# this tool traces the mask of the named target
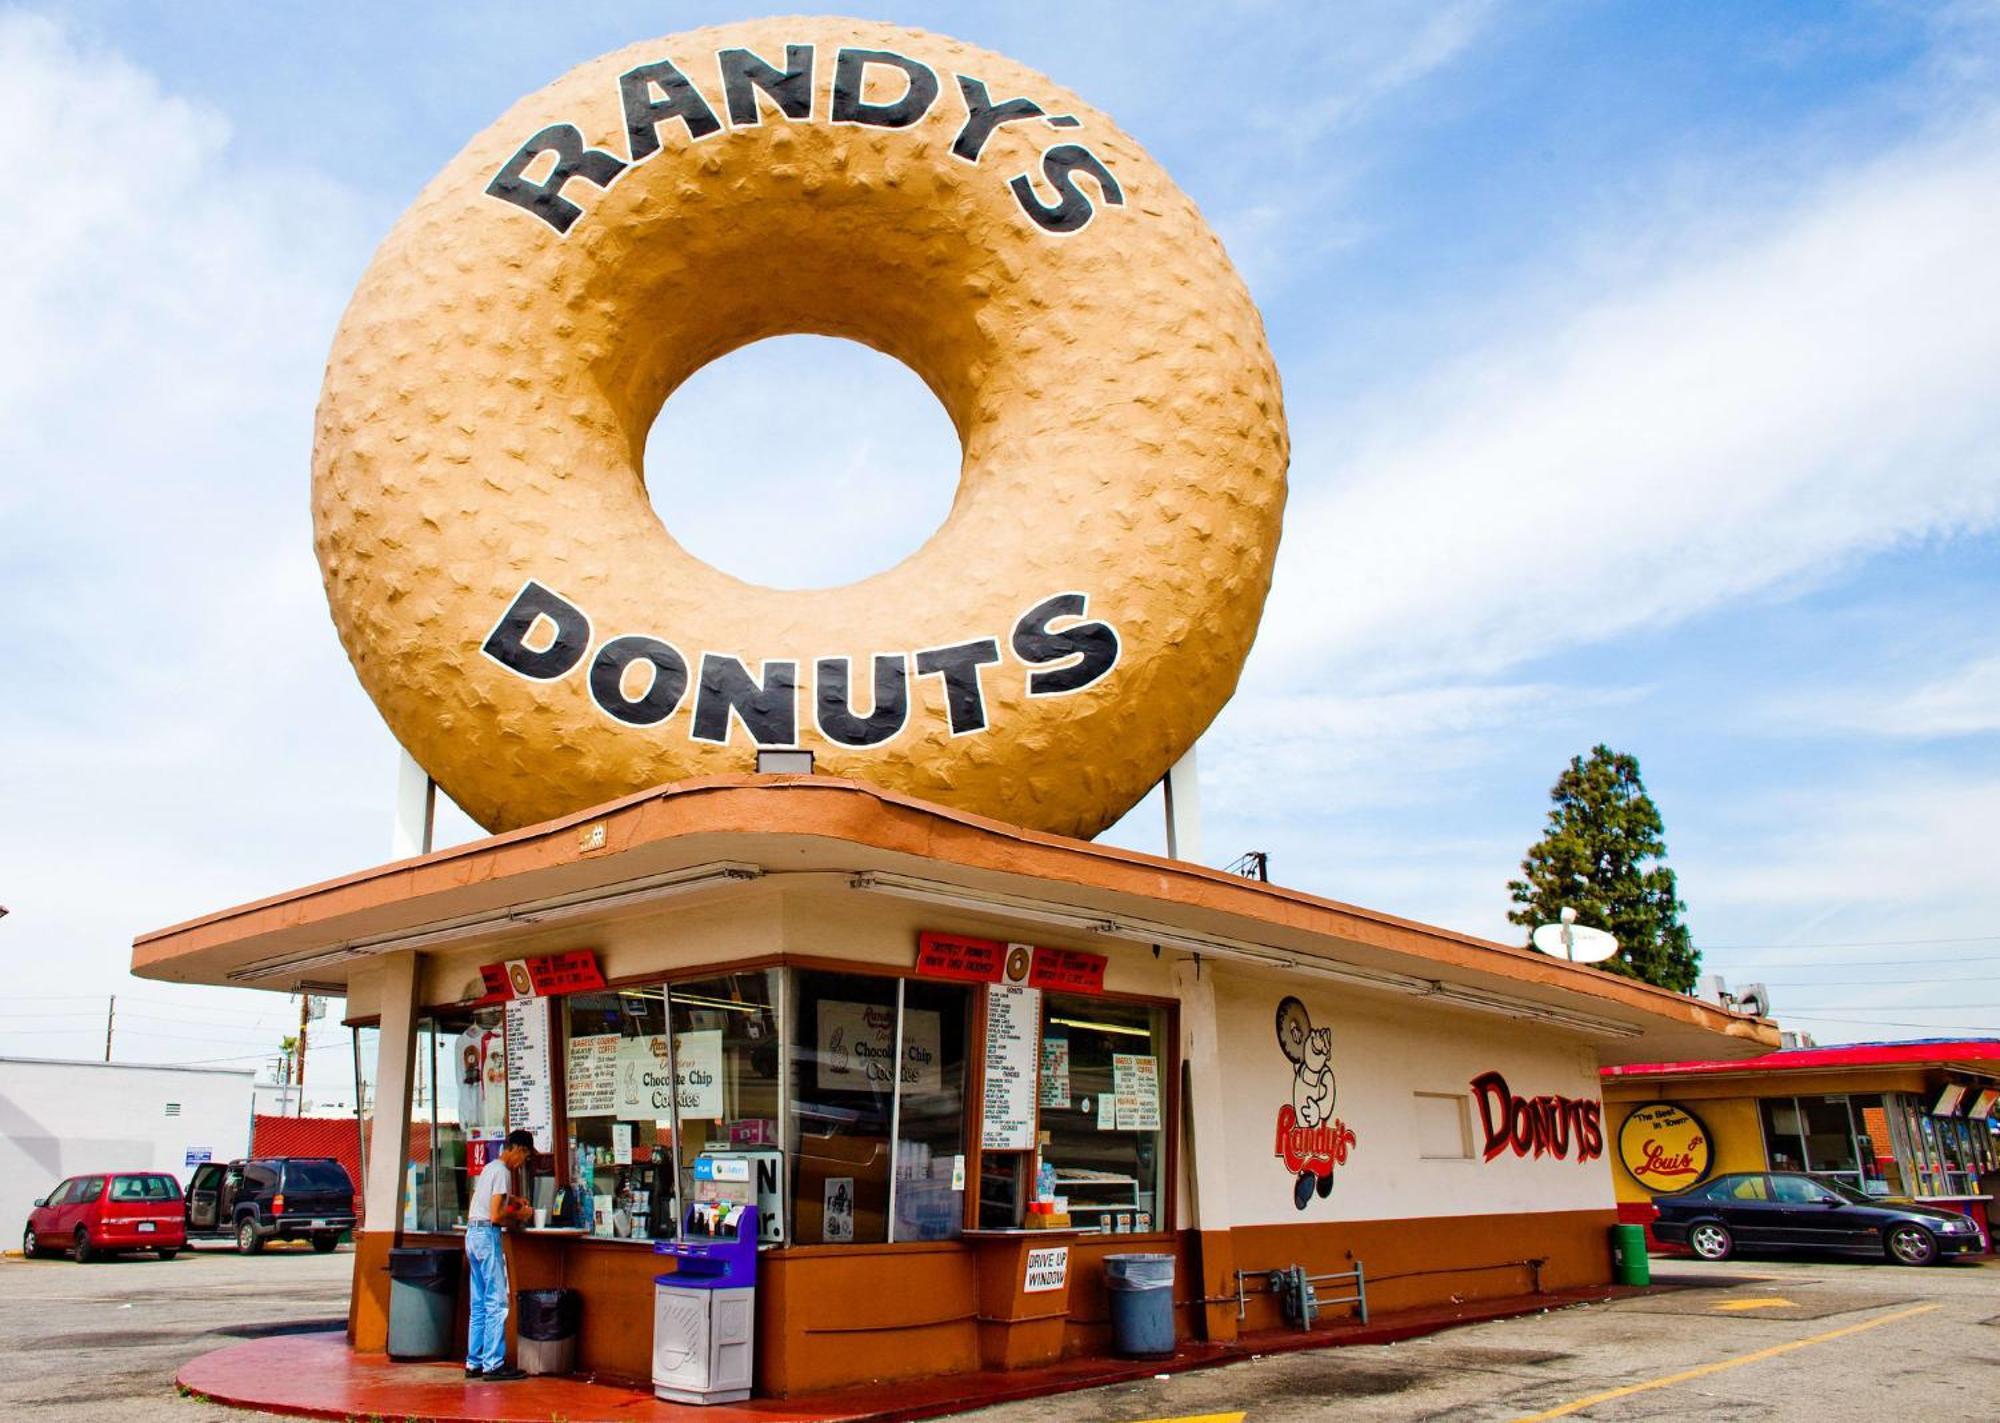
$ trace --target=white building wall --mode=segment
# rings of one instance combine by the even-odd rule
[[[67,1176],[93,1171],[148,1169],[171,1173],[185,1185],[190,1172],[185,1161],[190,1150],[206,1150],[218,1161],[243,1157],[249,1150],[253,1071],[160,1067],[95,1062],[0,1058],[0,1233],[15,1249],[31,1203]],[[168,1115],[169,1104],[178,1104],[176,1115]]]
[[[1223,974],[1218,981],[1217,1010],[1231,1163],[1230,1202],[1234,1225],[1272,1225],[1614,1208],[1608,1154],[1583,1159],[1573,1132],[1564,1158],[1517,1154],[1509,1147],[1485,1161],[1485,1134],[1472,1080],[1489,1070],[1503,1073],[1512,1096],[1552,1095],[1589,1102],[1601,1113],[1596,1054],[1584,1039],[1535,1025],[1476,1013],[1427,1007],[1414,1000],[1361,997],[1336,986]],[[1303,1001],[1314,1028],[1330,1028],[1334,1094],[1332,1115],[1354,1134],[1345,1163],[1334,1166],[1332,1194],[1295,1205],[1296,1178],[1276,1152],[1279,1111],[1301,1093],[1298,1070],[1277,1043],[1277,1009],[1287,995]],[[1466,1155],[1441,1155],[1441,1122],[1463,1112]]]

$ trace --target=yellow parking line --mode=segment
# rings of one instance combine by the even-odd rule
[[[1140,1423],[1241,1423],[1246,1416],[1244,1411],[1227,1412],[1146,1420],[1141,1420]]]
[[[1759,1298],[1738,1299],[1720,1302],[1712,1306],[1715,1310],[1729,1312],[1744,1311],[1782,1307],[1796,1307],[1795,1302],[1781,1297],[1763,1297]]]
[[[1588,1396],[1549,1410],[1520,1418],[1514,1423],[1536,1423],[1573,1414],[1600,1403],[1685,1382],[1877,1327],[1941,1308],[1940,1304],[1932,1303],[1910,1308],[1816,1335],[1773,1346],[1747,1354]]]

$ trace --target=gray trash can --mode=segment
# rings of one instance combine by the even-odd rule
[[[574,1353],[580,1313],[580,1295],[575,1290],[546,1289],[519,1291],[516,1331],[519,1367],[531,1375],[567,1374],[574,1366]]]
[[[1161,1253],[1130,1253],[1105,1256],[1105,1283],[1109,1298],[1114,1352],[1123,1357],[1160,1358],[1171,1356],[1175,1348],[1175,1326],[1173,1306],[1174,1255]]]
[[[461,1251],[451,1249],[401,1248],[390,1250],[391,1290],[387,1352],[393,1360],[426,1360],[442,1358],[453,1352],[453,1327]]]

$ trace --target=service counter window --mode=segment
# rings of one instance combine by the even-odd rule
[[[565,1083],[569,1182],[578,1202],[572,1216],[598,1237],[641,1240],[673,1238],[679,1230],[683,1202],[693,1199],[696,1162],[704,1151],[775,1145],[779,1096],[776,972],[747,972],[711,979],[571,995],[567,1000]]]
[[[354,1025],[352,1029],[352,1052],[361,1180],[355,1183],[358,1196],[365,1200],[369,1167],[379,1054],[379,1025],[370,1023]]]
[[[972,991],[960,985],[911,979],[903,982],[902,1069],[896,1113],[895,1200],[892,1233],[897,1242],[957,1238],[963,1223],[967,1125],[965,1105]]]
[[[1166,1060],[1166,1011],[1161,1007],[1090,996],[1049,994],[1043,1005],[1039,1090],[1043,1166],[1053,1169],[1055,1195],[1077,1227],[1125,1233],[1166,1228],[1163,1191],[1167,1087],[1162,1078]]]
[[[413,1067],[410,1147],[405,1164],[404,1229],[443,1232],[463,1228],[474,1174],[505,1135],[507,1078],[501,1010],[486,1009],[441,1010],[419,1020]]]
[[[789,1146],[792,1164],[795,1240],[801,1244],[886,1242],[892,1156],[895,1042],[899,979],[801,970],[794,977],[791,1055],[792,1117]]]

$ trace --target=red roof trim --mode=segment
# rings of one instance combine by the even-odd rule
[[[1804,1069],[1923,1065],[1947,1066],[1953,1063],[2000,1061],[2000,1038],[1852,1044],[1817,1048],[1781,1050],[1747,1060],[1692,1061],[1601,1067],[1601,1076],[1610,1079],[1648,1076],[1765,1073]]]

